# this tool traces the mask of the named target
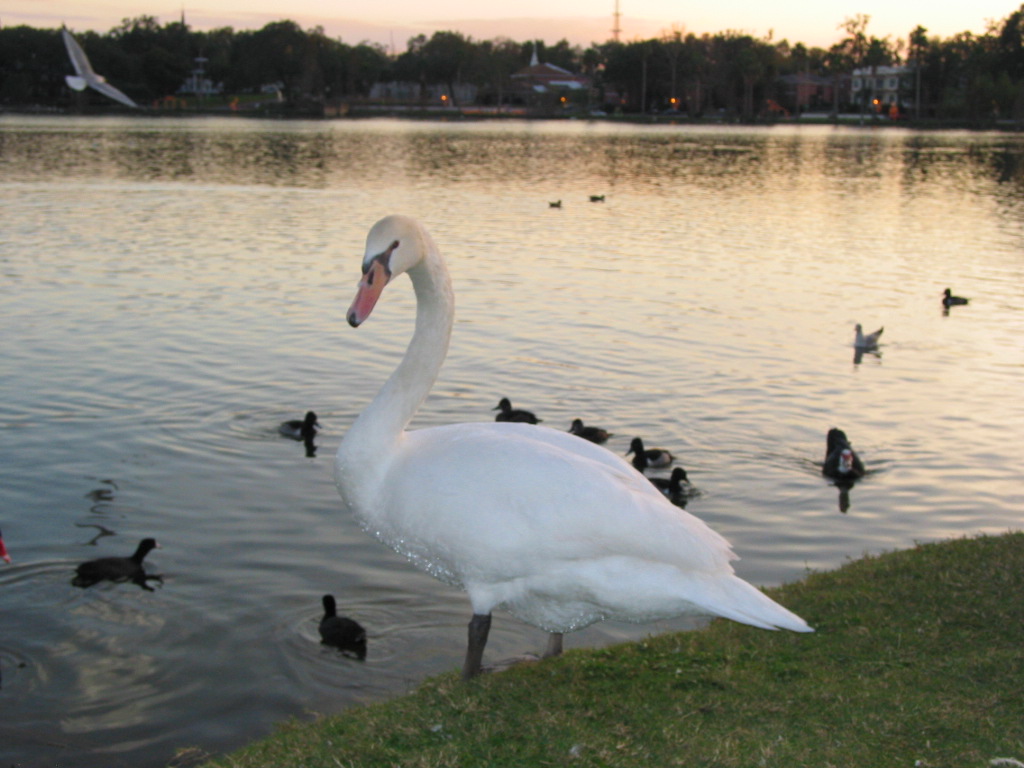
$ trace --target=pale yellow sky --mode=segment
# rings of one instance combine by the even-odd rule
[[[6,0],[0,14],[0,24],[56,27],[64,23],[74,31],[93,30],[105,32],[127,18],[150,14],[165,22],[179,18],[183,9],[188,23],[197,30],[228,26],[238,29],[258,28],[270,21],[290,18],[305,28],[321,25],[329,35],[351,44],[366,40],[404,51],[407,38],[440,30],[456,30],[480,40],[504,36],[519,41],[538,38],[553,44],[564,37],[581,46],[610,39],[616,0],[563,0],[555,5],[548,0],[491,0],[487,3],[465,0],[381,0],[377,3],[312,0],[31,0]],[[846,18],[861,13],[871,16],[868,33],[881,37],[903,38],[918,24],[928,29],[930,35],[946,38],[965,30],[979,35],[1020,7],[1020,3],[1007,0],[888,0],[787,0],[775,4],[748,0],[689,1],[685,0],[619,0],[621,40],[649,38],[674,26],[699,34],[735,30],[762,38],[772,32],[773,39],[827,47],[841,38],[838,26]]]

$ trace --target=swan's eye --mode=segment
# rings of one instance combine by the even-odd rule
[[[371,271],[374,264],[379,264],[383,270],[387,279],[390,280],[392,276],[392,271],[389,265],[390,256],[397,244],[397,242],[381,253],[362,265],[362,274],[371,276],[368,279],[368,284],[372,285],[373,279]]]

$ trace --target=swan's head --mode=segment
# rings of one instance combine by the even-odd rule
[[[371,313],[385,286],[395,277],[410,270],[422,261],[430,246],[428,236],[419,223],[409,217],[393,215],[379,220],[371,229],[367,237],[365,253],[362,265],[363,277],[359,284],[357,294],[347,313],[348,323],[357,328]]]

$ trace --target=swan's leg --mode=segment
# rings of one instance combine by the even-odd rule
[[[463,668],[462,676],[463,680],[468,680],[480,673],[484,649],[486,644],[491,623],[491,614],[482,615],[474,613],[469,624],[468,633],[468,646]]]
[[[553,632],[549,634],[547,647],[543,655],[543,658],[547,658],[561,655],[563,648],[563,634]]]

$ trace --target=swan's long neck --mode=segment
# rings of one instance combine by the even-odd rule
[[[367,408],[361,413],[344,438],[343,448],[354,461],[383,462],[428,394],[439,373],[447,352],[454,316],[454,301],[448,271],[433,245],[428,241],[424,258],[408,272],[413,284],[417,302],[415,331],[401,362]]]

